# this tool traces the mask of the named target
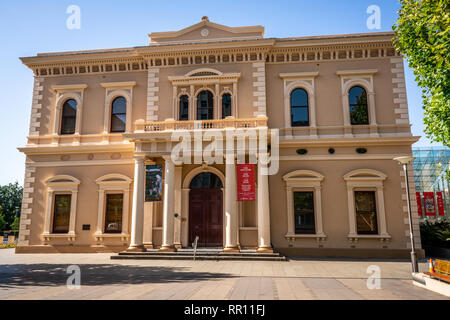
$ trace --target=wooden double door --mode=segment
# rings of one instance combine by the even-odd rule
[[[191,245],[197,235],[199,237],[198,244],[199,247],[214,247],[223,245],[223,195],[221,189],[215,188],[217,189],[191,189],[189,195],[189,243]]]

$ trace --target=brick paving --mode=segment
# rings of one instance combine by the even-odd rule
[[[402,300],[406,299],[429,300],[449,300],[445,296],[414,286],[410,278],[410,265],[409,261],[393,260],[380,260],[292,259],[288,262],[268,261],[197,261],[157,260],[130,261],[110,260],[110,254],[14,254],[14,249],[0,249],[0,299],[125,299],[129,300],[150,299],[158,299],[169,300],[173,299],[192,300],[224,299],[243,300],[251,299],[264,300],[357,299],[383,299]],[[68,276],[66,272],[68,265],[78,265],[81,270],[81,289],[69,289],[66,284]],[[381,271],[380,289],[369,289],[366,284],[369,275],[366,268],[371,265],[377,265]],[[426,271],[427,263],[420,263],[420,271]]]

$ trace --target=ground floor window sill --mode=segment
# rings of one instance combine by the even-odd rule
[[[361,235],[349,234],[347,237],[349,241],[353,243],[358,242],[359,239],[363,239],[378,240],[381,242],[388,242],[391,240],[391,236],[389,234],[377,235]]]
[[[75,233],[59,234],[51,234],[49,233],[45,234],[45,233],[41,235],[41,236],[44,241],[50,241],[53,239],[66,239],[71,242],[75,241],[75,240],[77,236]]]
[[[285,235],[285,238],[290,241],[294,241],[297,239],[302,239],[315,238],[317,242],[322,242],[326,240],[327,236],[324,234],[291,234],[289,233]]]
[[[128,241],[130,236],[129,234],[110,233],[99,233],[94,235],[95,239],[98,242],[102,242],[106,240],[104,239],[115,239],[117,238],[121,240],[122,241]]]

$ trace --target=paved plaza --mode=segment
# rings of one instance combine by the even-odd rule
[[[287,262],[269,261],[187,261],[165,260],[110,260],[110,254],[15,254],[13,249],[0,249],[0,299],[132,299],[187,299],[196,300],[219,299],[241,300],[252,299],[393,299],[439,300],[448,298],[433,292],[413,286],[410,276],[410,262],[403,260],[366,260],[362,261],[337,259],[291,259]],[[79,265],[81,272],[80,289],[69,289],[66,284],[69,276],[66,269],[71,265]],[[379,289],[368,289],[367,280],[372,274],[367,272],[370,265],[379,267],[381,277]],[[420,270],[425,271],[427,267],[426,263],[421,263]]]

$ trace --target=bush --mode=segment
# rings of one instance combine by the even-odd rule
[[[420,229],[422,244],[423,247],[427,246],[430,247],[439,247],[450,248],[450,223],[444,220],[444,221],[435,222],[431,222],[427,221],[420,223]]]

